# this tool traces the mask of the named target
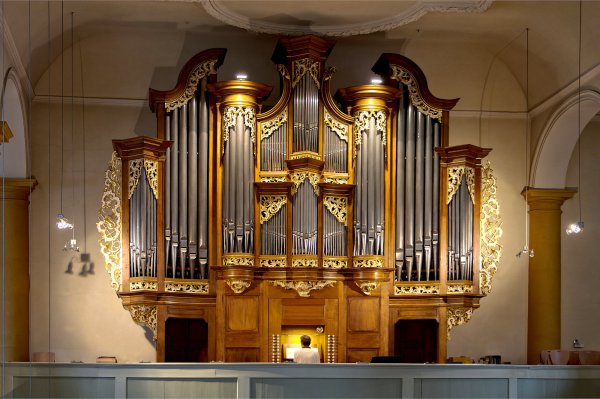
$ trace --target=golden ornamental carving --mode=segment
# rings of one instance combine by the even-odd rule
[[[144,167],[146,171],[146,176],[155,198],[158,199],[158,161],[154,160],[144,159]]]
[[[298,257],[292,259],[292,267],[307,267],[314,268],[318,267],[318,258],[316,257]]]
[[[410,295],[433,294],[440,294],[440,288],[439,284],[400,284],[394,286],[394,295]]]
[[[266,139],[269,137],[278,129],[285,123],[287,122],[287,107],[281,113],[274,118],[268,121],[261,124],[261,141]]]
[[[425,102],[421,95],[417,81],[409,71],[399,65],[391,64],[392,73],[391,78],[404,84],[408,87],[411,103],[421,112],[434,119],[442,121],[443,111],[430,105]]]
[[[309,172],[297,172],[290,174],[290,178],[293,184],[291,191],[292,195],[296,194],[299,187],[304,181],[304,180],[308,179],[313,188],[315,195],[318,196],[319,194],[319,188],[318,184],[321,176],[317,173]]]
[[[348,261],[346,257],[324,257],[323,260],[323,268],[338,269],[344,269],[348,267]]]
[[[473,308],[461,307],[449,307],[447,315],[447,339],[450,340],[450,332],[453,327],[460,325],[465,324],[469,321],[471,317],[473,312]]]
[[[358,149],[362,143],[362,133],[368,128],[370,119],[375,117],[375,130],[381,132],[382,138],[382,145],[385,147],[387,143],[387,117],[384,111],[367,110],[369,111],[360,111],[356,113],[354,117],[355,121],[354,126],[354,157],[356,157],[358,153]]]
[[[284,182],[286,181],[286,177],[284,176],[261,176],[260,181],[263,182],[269,183],[280,182]]]
[[[321,156],[317,153],[309,151],[300,151],[302,152],[297,152],[292,154],[290,158],[291,160],[308,158],[314,159],[321,160]]]
[[[282,77],[288,80],[291,80],[291,77],[289,72],[284,64],[277,64],[277,69],[279,73],[280,73]]]
[[[238,253],[233,254],[229,254],[223,255],[223,266],[254,266],[254,255],[250,254]]]
[[[472,293],[473,291],[473,285],[471,284],[448,284],[447,291],[449,294],[453,294]]]
[[[130,199],[133,194],[141,176],[141,172],[143,165],[143,159],[134,159],[129,161],[128,182],[128,199]]]
[[[345,178],[326,177],[325,176],[324,181],[325,183],[336,184],[347,184],[349,179]]]
[[[261,267],[274,268],[282,268],[287,266],[287,260],[286,256],[261,256],[259,260],[259,262]]]
[[[376,281],[358,280],[360,281],[355,281],[355,283],[361,290],[365,295],[370,295],[372,291],[373,291],[379,287],[380,283]]]
[[[327,280],[307,281],[292,281],[276,280],[270,282],[277,287],[281,287],[285,289],[292,289],[296,291],[300,297],[310,297],[310,291],[319,290],[335,285],[336,281]]]
[[[233,279],[227,279],[226,282],[227,284],[234,293],[239,294],[243,293],[244,291],[250,287],[251,283],[252,282],[247,280]]]
[[[327,81],[331,79],[336,72],[337,70],[337,68],[333,66],[329,66],[325,71],[323,75],[323,81]]]
[[[139,182],[141,175],[142,168],[146,169],[146,178],[151,188],[155,198],[158,198],[158,161],[139,158],[139,159],[130,160],[129,163],[128,186],[128,199],[130,199],[134,192]]]
[[[339,138],[347,143],[348,141],[348,125],[341,123],[333,118],[325,109],[324,111],[324,122],[326,126],[330,128],[330,130],[337,134]]]
[[[320,87],[320,81],[319,77],[320,67],[320,62],[307,58],[299,60],[293,62],[293,69],[292,67],[293,75],[292,88],[294,88],[306,73],[310,73],[309,74],[315,83],[318,90]]]
[[[214,58],[197,65],[190,74],[183,93],[177,98],[165,103],[165,107],[167,112],[177,109],[187,103],[194,95],[197,90],[198,83],[206,76],[216,73],[215,65],[219,59]]]
[[[100,250],[104,257],[105,263],[105,267],[111,278],[111,287],[118,292],[121,284],[121,194],[121,161],[116,152],[113,152],[111,160],[105,174],[105,181],[97,227],[99,234],[99,240]]]
[[[449,204],[459,188],[464,176],[465,176],[468,189],[471,199],[472,203],[475,203],[474,195],[475,193],[475,170],[469,167],[464,167],[451,167],[447,169],[447,193],[446,204]]]
[[[481,218],[480,222],[481,230],[481,252],[482,264],[480,272],[480,290],[483,295],[490,294],[492,287],[492,279],[496,272],[500,261],[502,247],[500,244],[500,238],[503,232],[501,227],[502,223],[499,204],[496,195],[497,191],[496,182],[490,162],[487,162],[482,170],[481,193]]]
[[[354,257],[353,262],[353,266],[356,268],[384,268],[384,256],[369,256],[367,257]]]
[[[144,305],[130,305],[126,307],[130,313],[132,318],[136,323],[140,325],[149,327],[153,332],[153,338],[156,342],[157,338],[157,310],[156,306]]]
[[[130,291],[156,291],[157,289],[157,283],[156,279],[152,280],[143,280],[130,279],[129,283],[130,287]]]
[[[337,221],[345,225],[347,221],[348,203],[348,198],[341,196],[324,196],[323,200],[323,204],[328,211],[335,217]]]
[[[244,124],[250,131],[251,140],[253,147],[253,154],[256,155],[256,139],[255,135],[256,125],[256,115],[255,111],[252,107],[230,106],[225,109],[223,113],[223,133],[222,154],[224,154],[226,141],[229,141],[230,130],[236,126],[238,116],[243,116]]]
[[[209,294],[209,282],[185,281],[177,281],[172,280],[170,281],[165,281],[165,292],[180,292],[192,294]]]
[[[271,219],[274,215],[278,213],[281,208],[287,203],[287,195],[261,195],[260,198],[260,224],[264,223]]]

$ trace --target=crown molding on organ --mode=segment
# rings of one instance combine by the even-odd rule
[[[268,14],[272,12],[270,2],[255,2],[251,1],[239,2],[245,4],[243,10],[233,10],[228,2],[216,0],[200,0],[203,7],[213,17],[224,23],[251,31],[263,33],[282,35],[297,35],[314,34],[335,37],[346,37],[390,30],[418,20],[429,12],[485,12],[494,0],[464,1],[439,1],[419,0],[403,5],[404,9],[395,15],[387,16],[386,12],[382,11],[382,16],[372,20],[362,21],[364,17],[363,13],[349,11],[345,16],[360,21],[350,23],[314,25],[309,20],[300,22],[309,22],[303,25],[272,22],[251,17],[243,11],[252,10],[257,13],[256,9],[262,4],[269,8],[263,11]],[[296,12],[293,18],[298,21],[300,12]],[[396,2],[395,7],[402,7]],[[322,20],[327,18],[318,17]]]

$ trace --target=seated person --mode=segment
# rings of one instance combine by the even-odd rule
[[[320,358],[318,352],[313,350],[310,348],[311,340],[310,336],[306,335],[302,335],[300,339],[301,341],[302,348],[298,350],[294,353],[294,363],[320,363]]]

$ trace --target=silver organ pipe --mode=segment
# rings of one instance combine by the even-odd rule
[[[156,277],[156,250],[157,246],[156,225],[156,220],[157,202],[153,192],[147,179],[146,171],[142,161],[139,161],[139,178],[137,183],[130,198],[130,212],[129,216],[130,236],[130,277]]]
[[[286,255],[286,238],[287,224],[286,213],[287,205],[284,204],[280,210],[261,226],[261,255]]]
[[[439,157],[434,149],[440,146],[440,122],[417,110],[406,95],[398,101],[399,108],[397,120],[396,149],[396,223],[396,250],[395,259],[396,265],[395,280],[400,281],[432,281],[438,279],[439,213]]]
[[[208,258],[208,177],[209,173],[208,164],[209,134],[209,106],[206,93],[206,80],[203,79],[200,87],[198,121],[199,129],[198,133],[199,137],[197,150],[198,156],[198,169],[200,178],[198,180],[198,193],[197,197],[198,203],[197,211],[198,241],[198,265],[199,267],[197,277],[201,279],[208,278],[207,270]]]
[[[293,152],[309,152],[318,153],[319,133],[318,129],[319,125],[319,91],[311,75],[307,71],[299,80],[293,93],[293,118],[294,122],[293,135]]]
[[[462,176],[460,183],[456,192],[448,205],[448,255],[449,261],[448,280],[471,280],[473,276],[473,204],[466,177]]]
[[[178,214],[179,208],[179,190],[178,186],[179,180],[179,138],[178,134],[179,130],[179,114],[178,110],[173,110],[171,117],[171,133],[173,141],[171,148],[171,187],[170,191],[171,199],[171,205],[170,209],[165,209],[165,212],[171,212],[171,244],[170,255],[171,263],[169,276],[169,265],[167,265],[167,276],[174,277],[178,276],[178,271],[177,266],[178,262],[179,232],[179,218]]]

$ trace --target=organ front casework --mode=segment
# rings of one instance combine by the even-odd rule
[[[216,74],[225,59],[226,49],[210,49],[197,54],[184,65],[174,89],[166,91],[150,90],[150,107],[157,119],[156,136],[113,141],[114,153],[108,169],[98,225],[101,246],[113,287],[134,320],[152,331],[156,343],[157,361],[289,362],[302,334],[308,334],[323,363],[368,361],[375,357],[390,356],[400,362],[445,362],[447,341],[454,326],[467,322],[483,296],[489,293],[500,255],[500,217],[492,168],[481,161],[491,150],[470,145],[448,147],[449,113],[458,100],[438,99],[430,93],[423,71],[404,55],[382,54],[372,69],[384,83],[341,88],[332,96],[330,84],[336,69],[325,64],[334,42],[314,36],[280,38],[272,58],[281,80],[280,98],[271,99],[272,87],[242,79],[219,81]]]

